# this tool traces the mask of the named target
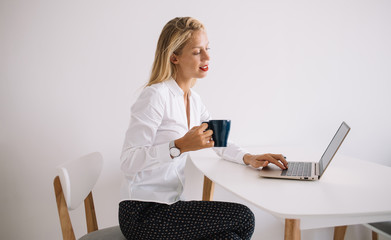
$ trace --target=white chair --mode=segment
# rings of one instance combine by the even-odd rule
[[[391,239],[391,221],[387,221],[389,222],[383,222],[371,223],[363,224],[367,227],[372,230],[372,240],[378,240],[378,234],[380,234]]]
[[[58,168],[59,172],[54,181],[54,187],[63,238],[65,240],[76,240],[68,210],[73,210],[79,207],[84,200],[87,228],[88,233],[79,239],[81,240],[105,240],[126,240],[118,226],[98,230],[98,226],[95,211],[92,194],[92,189],[97,181],[101,172],[103,165],[103,159],[100,153],[95,152],[82,157],[75,161],[68,162]]]

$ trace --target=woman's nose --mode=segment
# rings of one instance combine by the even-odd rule
[[[210,56],[208,51],[202,51],[204,52],[203,57],[202,61],[203,60],[207,60],[206,61],[210,60]]]

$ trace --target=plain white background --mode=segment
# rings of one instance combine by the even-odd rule
[[[206,25],[210,43],[212,58],[208,77],[198,81],[195,88],[215,118],[227,118],[232,120],[231,140],[242,146],[284,144],[318,148],[327,144],[342,120],[346,121],[352,129],[342,148],[340,153],[391,166],[391,113],[391,27],[391,2],[387,0],[349,0],[207,1],[102,1],[0,0],[0,239],[62,239],[52,184],[58,165],[93,151],[100,151],[105,159],[104,169],[94,191],[99,227],[117,225],[117,203],[120,180],[119,158],[129,119],[129,109],[148,79],[158,36],[165,23],[176,16],[194,16]],[[283,224],[271,215],[249,205],[256,214],[256,231],[253,239],[283,239]],[[202,175],[189,163],[186,193],[190,199],[201,199]],[[332,229],[317,229],[302,232],[303,239],[332,239]],[[345,239],[369,239],[369,231],[359,226],[350,226]],[[85,231],[82,209],[72,213],[77,238]],[[215,200],[245,202],[216,186]]]

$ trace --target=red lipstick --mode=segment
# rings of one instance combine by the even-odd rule
[[[200,67],[201,70],[207,72],[208,70],[208,65],[204,65],[206,66]]]

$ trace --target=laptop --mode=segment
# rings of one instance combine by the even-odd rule
[[[278,167],[274,165],[270,164],[266,167],[264,167],[260,170],[259,174],[261,177],[272,178],[290,179],[303,180],[318,180],[322,176],[325,171],[338,150],[351,128],[344,122],[342,123],[323,154],[321,158],[318,162],[288,162],[288,169],[283,170]]]

